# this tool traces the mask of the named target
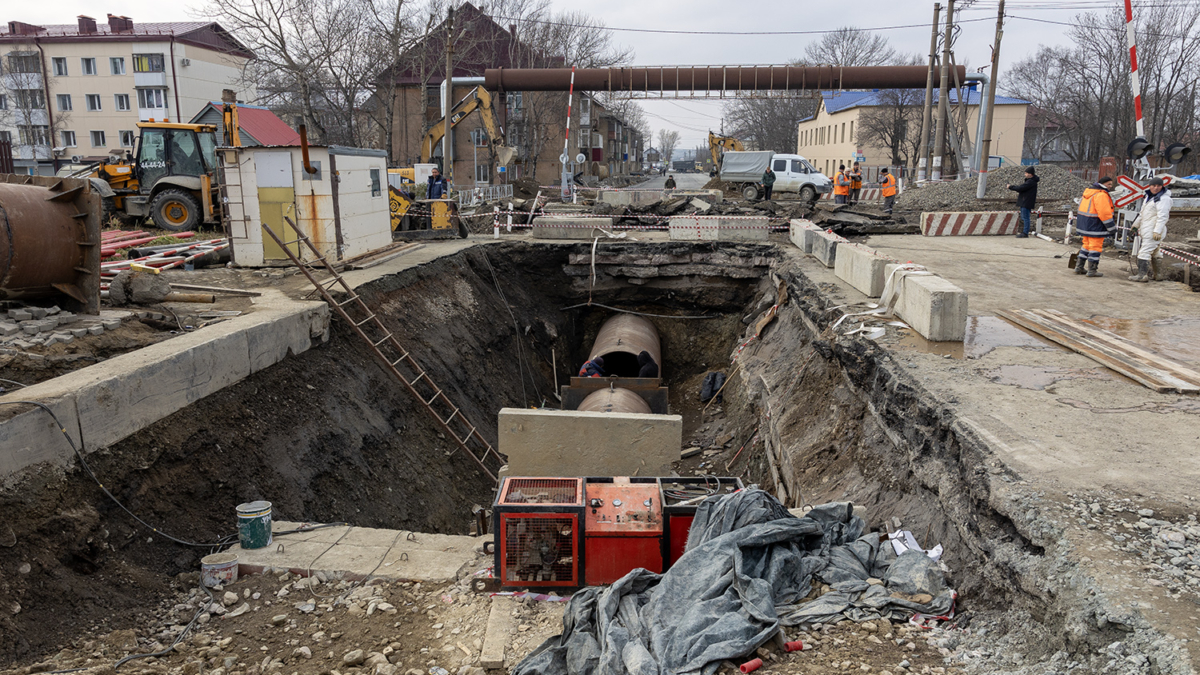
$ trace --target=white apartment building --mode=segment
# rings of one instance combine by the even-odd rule
[[[131,18],[109,15],[105,25],[81,15],[76,24],[39,26],[13,21],[0,31],[0,148],[10,141],[15,173],[51,175],[64,164],[90,161],[134,148],[138,121],[186,122],[212,100],[221,100],[222,89],[237,88],[245,64],[254,54],[213,21],[135,24]]]

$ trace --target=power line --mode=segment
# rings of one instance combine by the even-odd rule
[[[589,28],[617,32],[681,35],[763,36],[820,35],[849,32],[858,33],[918,28],[929,29],[929,23],[861,28],[856,27],[822,30],[792,31],[696,31],[596,26],[566,22],[510,17],[491,17],[495,20],[500,21],[532,23],[551,26],[574,28]],[[955,23],[968,23],[995,20],[991,16],[983,18],[962,20]]]

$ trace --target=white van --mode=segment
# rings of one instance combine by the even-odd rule
[[[815,201],[819,196],[832,190],[832,182],[802,156],[791,154],[779,154],[769,151],[755,151],[737,152],[725,152],[722,159],[720,175],[722,181],[733,183],[745,200],[758,200],[762,194],[761,180],[767,166],[771,166],[776,176],[773,193],[798,193],[803,201]]]

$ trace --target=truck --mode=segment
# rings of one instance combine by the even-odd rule
[[[771,151],[726,151],[721,158],[720,179],[742,194],[743,198],[750,201],[759,199],[763,195],[762,177],[767,167],[771,166],[776,176],[773,193],[797,193],[802,200],[811,202],[816,200],[819,196],[832,190],[832,182],[802,156],[793,154],[778,154]]]

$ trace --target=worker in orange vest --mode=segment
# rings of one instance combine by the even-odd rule
[[[895,176],[891,175],[888,168],[883,168],[880,170],[881,178],[881,191],[883,198],[883,212],[887,214],[891,214],[893,210],[897,191],[897,180]]]
[[[849,173],[850,183],[850,194],[849,203],[853,204],[857,204],[860,199],[862,187],[862,172],[859,166],[858,162],[854,162]]]
[[[1106,176],[1083,192],[1076,221],[1076,229],[1082,240],[1082,247],[1078,254],[1074,273],[1081,275],[1085,274],[1089,277],[1100,277],[1104,275],[1098,271],[1104,239],[1115,234],[1114,207],[1110,192],[1115,184],[1111,177]]]
[[[835,177],[835,183],[833,192],[835,204],[847,204],[850,191],[850,180],[846,173],[846,169],[845,165],[839,165],[838,172]]]

